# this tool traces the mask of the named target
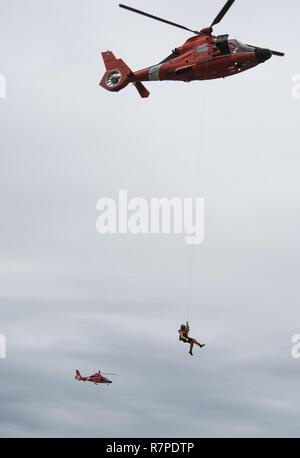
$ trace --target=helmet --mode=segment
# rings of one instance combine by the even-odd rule
[[[182,324],[181,326],[181,330],[186,330],[186,325]]]

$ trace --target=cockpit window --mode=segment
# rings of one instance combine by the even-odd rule
[[[246,52],[254,52],[255,50],[255,48],[251,46],[241,43],[240,42],[241,51]]]
[[[254,48],[248,45],[246,45],[242,43],[237,40],[229,40],[230,51],[233,55],[234,54],[241,52],[254,52]]]
[[[236,40],[230,40],[229,43],[230,48],[230,52],[233,54],[237,53],[241,51],[239,42]]]

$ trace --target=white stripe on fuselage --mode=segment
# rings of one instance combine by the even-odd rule
[[[152,67],[149,69],[149,81],[159,81],[160,79],[160,74],[159,76],[160,68],[163,66],[161,65],[157,65]]]

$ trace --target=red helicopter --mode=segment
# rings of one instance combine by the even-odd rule
[[[88,377],[84,377],[80,374],[79,370],[76,370],[76,374],[75,378],[77,381],[88,382],[94,383],[95,385],[104,384],[109,385],[113,382],[111,381],[102,375],[101,371],[93,375]],[[104,374],[107,375],[117,375],[115,374]]]
[[[180,81],[189,82],[197,80],[208,80],[228,77],[250,69],[270,59],[273,55],[283,57],[284,53],[250,45],[244,44],[234,39],[229,39],[229,35],[213,36],[213,27],[221,22],[233,4],[236,0],[228,0],[225,5],[210,26],[200,31],[193,30],[186,27],[122,4],[118,5],[124,9],[194,33],[196,36],[189,39],[181,46],[173,50],[172,54],[156,65],[134,72],[121,59],[117,59],[111,51],[103,52],[102,56],[107,70],[100,84],[104,89],[113,92],[118,92],[126,87],[129,83],[133,83],[142,98],[148,98],[150,93],[141,82],[148,81]]]

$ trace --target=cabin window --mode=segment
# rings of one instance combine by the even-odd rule
[[[209,46],[207,45],[203,45],[196,48],[196,54],[207,53],[209,52]]]

